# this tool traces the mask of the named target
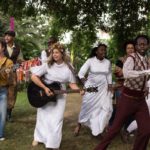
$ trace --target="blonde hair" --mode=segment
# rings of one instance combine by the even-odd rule
[[[49,57],[48,58],[48,63],[49,67],[53,65],[55,61],[53,58],[53,53],[54,49],[57,49],[60,53],[61,51],[63,61],[67,64],[70,62],[70,58],[69,57],[66,53],[64,46],[59,43],[56,43],[52,45]]]

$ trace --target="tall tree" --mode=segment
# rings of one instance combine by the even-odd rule
[[[113,40],[116,41],[116,46],[118,49],[120,54],[123,53],[122,48],[124,41],[135,38],[136,35],[142,33],[146,33],[147,35],[146,31],[148,24],[148,17],[150,10],[150,1],[148,0],[140,1],[142,0],[123,0],[125,1],[119,0],[115,0],[111,1],[111,0],[109,2],[110,8],[109,12],[110,12],[112,24],[112,29],[111,31],[113,36]]]
[[[19,18],[25,15],[30,16],[34,16],[41,13],[46,14],[54,18],[54,22],[52,24],[51,31],[49,31],[50,34],[54,34],[59,35],[63,32],[72,31],[74,32],[73,35],[77,35],[81,30],[83,33],[88,32],[92,38],[93,33],[96,34],[96,29],[100,29],[104,30],[108,32],[112,35],[112,44],[114,48],[117,48],[120,54],[124,52],[121,51],[121,47],[126,40],[134,38],[138,33],[147,33],[148,29],[148,25],[150,8],[150,0],[123,0],[125,1],[119,0],[84,0],[82,1],[76,0],[20,0],[12,1],[14,0],[0,0],[0,8],[4,13],[8,13]],[[72,37],[75,38],[75,36]],[[72,40],[75,41],[77,40]]]

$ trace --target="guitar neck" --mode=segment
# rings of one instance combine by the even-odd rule
[[[73,89],[75,90],[70,89],[68,90],[54,90],[54,93],[57,94],[72,93],[79,93],[80,91],[80,89]]]

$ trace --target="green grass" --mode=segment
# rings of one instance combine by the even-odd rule
[[[30,106],[27,99],[26,94],[27,93],[21,92],[18,93],[17,102],[13,112],[13,116],[14,122],[10,123],[6,122],[6,131],[5,129],[6,140],[2,142],[0,142],[0,150],[45,150],[45,148],[43,144],[38,145],[38,146],[33,148],[31,145],[33,139],[33,135],[36,117],[36,109]],[[100,141],[100,140],[92,136],[89,129],[85,127],[82,127],[81,133],[78,137],[74,137],[73,135],[73,131],[76,125],[76,123],[81,103],[81,97],[77,94],[71,94],[68,96],[65,115],[64,119],[63,134],[63,136],[60,150],[93,150],[93,149]],[[125,144],[120,140],[120,136],[118,136],[111,142],[113,143],[109,146],[108,150],[131,150],[132,144]],[[150,144],[149,147],[147,150],[150,150]]]

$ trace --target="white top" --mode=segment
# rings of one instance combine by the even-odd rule
[[[91,57],[93,58],[89,58],[84,64],[81,68],[78,74],[79,78],[84,78],[87,72],[88,72],[88,78],[87,80],[94,84],[94,83],[98,83],[99,81],[102,82],[102,78],[104,78],[103,82],[104,81],[105,83],[106,79],[108,84],[112,84],[112,80],[111,65],[110,61],[104,58],[102,61],[96,58],[97,57]],[[100,74],[101,75],[101,79],[99,78],[95,78],[95,75],[96,76]],[[95,79],[94,81],[94,77]]]
[[[147,73],[148,74],[149,73],[150,75],[150,70],[146,70],[140,71],[133,70],[134,66],[134,61],[132,57],[128,57],[123,66],[123,72],[124,78],[134,78],[138,77]],[[138,53],[137,53],[141,60],[143,61],[144,65],[146,65],[145,62],[146,64],[145,58],[146,60],[145,56],[143,56]]]
[[[48,56],[47,58],[47,54],[45,50],[44,49],[41,53],[41,60],[42,64],[47,62]]]
[[[32,67],[31,70],[32,73],[40,77],[44,75],[44,79],[45,83],[49,84],[55,81],[57,81],[61,83],[75,83],[75,78],[71,71],[67,65],[68,64],[63,63],[58,65],[57,63],[54,63],[50,68],[47,63],[45,63],[40,66]]]
[[[57,95],[57,101],[56,103],[50,102],[45,105],[42,107],[37,109],[37,117],[35,129],[34,134],[34,140],[39,142],[44,143],[46,148],[58,149],[60,146],[61,141],[62,137],[62,133],[63,119],[65,109],[66,99],[66,94],[59,94],[61,95]],[[62,89],[65,89],[65,83],[75,83],[75,79],[71,71],[65,63],[63,63],[59,65],[55,63],[50,67],[46,64],[48,63],[45,63],[40,66],[32,67],[31,70],[32,73],[40,77],[44,75],[44,81],[49,84],[55,81],[57,81],[61,83],[62,87]]]
[[[87,126],[91,129],[93,135],[96,136],[103,132],[105,128],[108,123],[112,113],[112,101],[111,94],[112,93],[108,92],[108,84],[112,84],[112,80],[111,65],[110,61],[106,59],[104,59],[101,61],[95,57],[91,57],[93,58],[89,58],[83,65],[80,70],[78,74],[79,76],[79,78],[84,78],[88,72],[88,76],[87,79],[85,83],[85,87],[97,87],[98,92],[93,92],[91,93],[85,92],[85,95],[83,96],[81,109],[78,122],[83,124]]]

